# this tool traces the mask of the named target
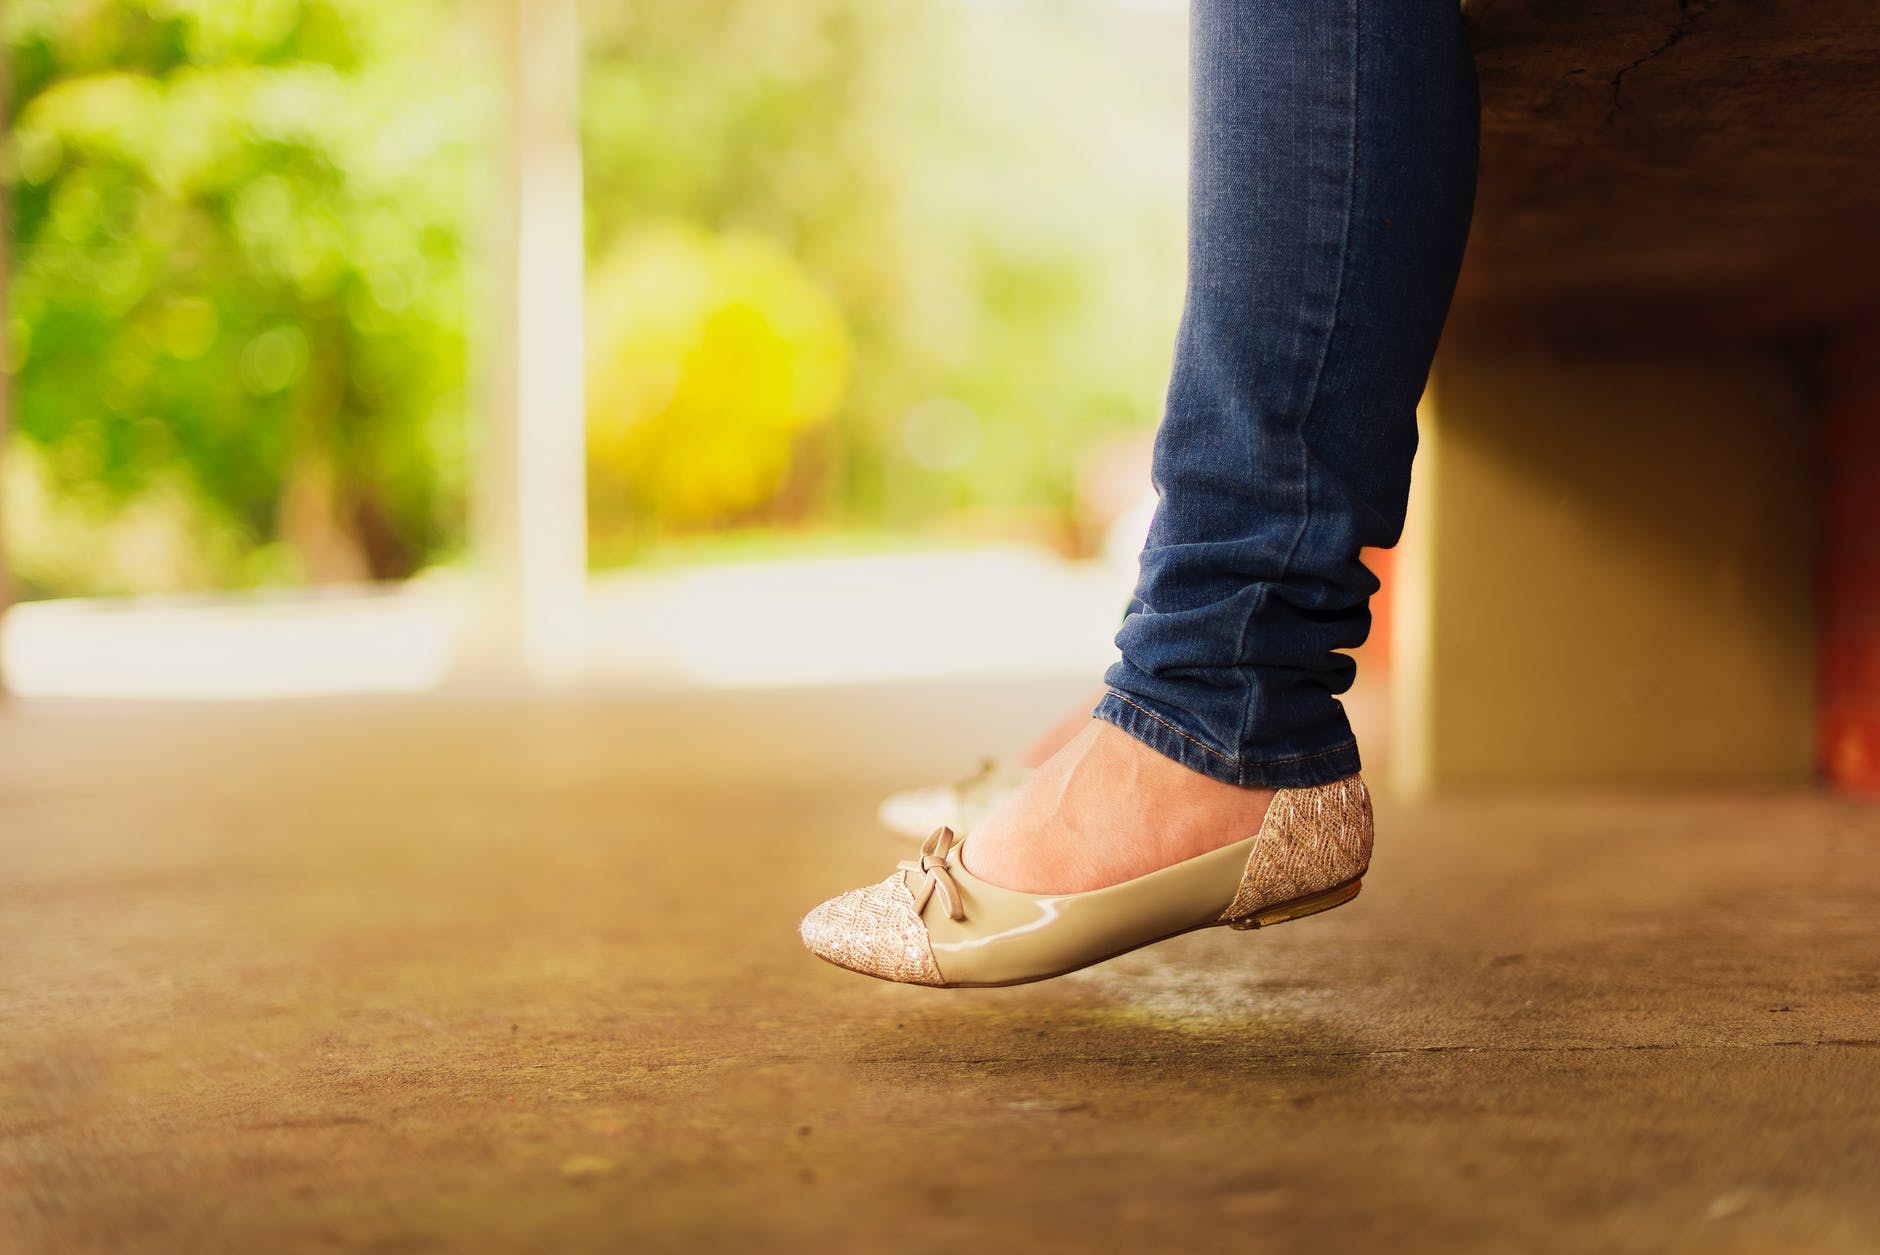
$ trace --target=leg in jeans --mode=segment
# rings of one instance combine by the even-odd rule
[[[1194,104],[1188,294],[1154,467],[1161,501],[1142,559],[1137,603],[1117,638],[1123,654],[1091,721],[974,831],[963,860],[988,883],[1033,893],[1074,892],[1118,883],[1226,845],[1259,828],[1274,788],[1319,785],[1357,772],[1359,756],[1338,697],[1353,677],[1346,649],[1365,640],[1375,579],[1360,562],[1360,547],[1392,545],[1401,529],[1416,438],[1415,411],[1454,286],[1472,206],[1477,119],[1473,66],[1456,0],[1195,0],[1192,21]]]
[[[1350,901],[1370,860],[1372,822],[1349,726],[1336,696],[1351,682],[1351,663],[1334,651],[1363,642],[1376,582],[1360,562],[1361,546],[1393,544],[1401,528],[1416,437],[1415,411],[1455,281],[1471,207],[1476,131],[1475,85],[1456,0],[1193,0],[1194,146],[1188,298],[1155,463],[1161,505],[1142,556],[1138,603],[1117,637],[1123,654],[1096,715],[959,845],[942,829],[887,880],[824,902],[803,920],[804,944],[832,964],[915,984],[987,984],[1047,978],[1196,927],[1285,923]]]
[[[1471,213],[1477,133],[1474,72],[1456,0],[1196,0],[1192,14],[1193,116],[1188,290],[1168,399],[1154,454],[1160,504],[1142,557],[1136,607],[1117,637],[1122,654],[1095,714],[1189,769],[1237,786],[1301,786],[1338,779],[1359,770],[1358,752],[1337,696],[1351,685],[1353,661],[1339,652],[1365,641],[1376,580],[1359,560],[1360,546],[1391,546],[1400,535],[1417,435],[1415,413],[1452,292]]]

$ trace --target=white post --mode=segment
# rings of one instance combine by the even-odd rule
[[[580,53],[575,0],[494,0],[498,56],[507,88],[501,107],[491,258],[496,270],[486,344],[489,375],[485,439],[474,521],[481,564],[490,577],[490,640],[496,666],[539,683],[558,684],[572,679],[584,663],[586,548],[582,164],[578,123]]]

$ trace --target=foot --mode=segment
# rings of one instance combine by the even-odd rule
[[[1107,693],[1107,688],[1099,687],[1084,700],[1065,712],[1056,722],[1018,755],[1016,760],[1024,769],[1036,769],[1065,747],[1092,722],[1091,713]]]
[[[949,784],[920,787],[898,791],[883,800],[878,809],[878,820],[891,831],[919,842],[939,828],[947,827],[964,836],[1015,792],[1029,770],[986,758],[976,773]]]
[[[1091,722],[1091,712],[1107,690],[1099,688],[1082,702],[1072,707],[1009,763],[987,757],[976,772],[953,783],[900,790],[884,799],[878,809],[878,819],[890,831],[920,841],[944,825],[962,836],[976,829],[981,821],[1005,802],[1028,774],[1060,750]]]
[[[971,874],[995,886],[1032,894],[1074,893],[1115,885],[1243,840],[1259,830],[1275,790],[1232,786],[1193,771],[1160,754],[1105,721],[1092,718],[1065,745],[1041,764],[1008,800],[976,827],[961,853]]]

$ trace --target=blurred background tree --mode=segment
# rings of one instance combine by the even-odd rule
[[[1080,456],[1116,432],[1142,432],[1156,418],[1181,294],[1185,11],[1181,6],[1040,0],[985,4],[940,0],[885,6],[861,0],[643,0],[631,5],[587,4],[586,124],[591,242],[601,261],[590,280],[602,317],[591,341],[596,446],[618,446],[624,427],[667,428],[662,475],[704,474],[718,453],[711,431],[748,427],[736,388],[717,389],[718,411],[696,411],[679,432],[653,391],[624,406],[607,372],[635,334],[605,286],[645,274],[650,252],[703,246],[669,230],[675,221],[715,236],[771,240],[838,309],[853,346],[850,386],[825,417],[798,424],[787,465],[767,465],[765,500],[726,501],[715,519],[664,511],[665,495],[598,455],[593,468],[597,556],[617,559],[652,537],[708,527],[833,528],[852,534],[1023,536],[1074,549],[1089,533],[1076,516]],[[679,382],[725,362],[698,349],[723,306],[697,311],[687,335],[672,327],[663,359],[637,339],[641,372]],[[614,254],[640,256],[640,265],[609,268]]]
[[[1180,297],[1183,14],[1165,4],[925,0],[887,7],[862,0],[638,0],[585,6],[593,530],[597,566],[717,547],[991,535],[1080,544],[1076,474],[1086,452],[1154,420]],[[400,577],[454,557],[463,546],[476,374],[466,361],[479,298],[474,248],[488,97],[475,4],[424,0],[8,0],[0,19],[14,74],[5,166],[16,246],[8,338],[18,400],[3,515],[27,597]]]
[[[465,438],[465,230],[478,128],[475,95],[438,42],[451,31],[438,4],[358,0],[8,0],[5,18],[16,122],[7,154],[17,242],[9,341],[17,372],[17,433],[5,489],[13,559],[28,594],[191,588],[406,575],[455,546],[463,533]]]

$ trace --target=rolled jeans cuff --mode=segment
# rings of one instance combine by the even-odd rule
[[[1325,749],[1268,761],[1244,760],[1222,753],[1180,729],[1168,713],[1155,709],[1153,703],[1110,689],[1094,708],[1093,717],[1105,720],[1162,755],[1208,777],[1237,786],[1251,788],[1296,788],[1328,783],[1357,773],[1362,769],[1356,741],[1348,741]]]

